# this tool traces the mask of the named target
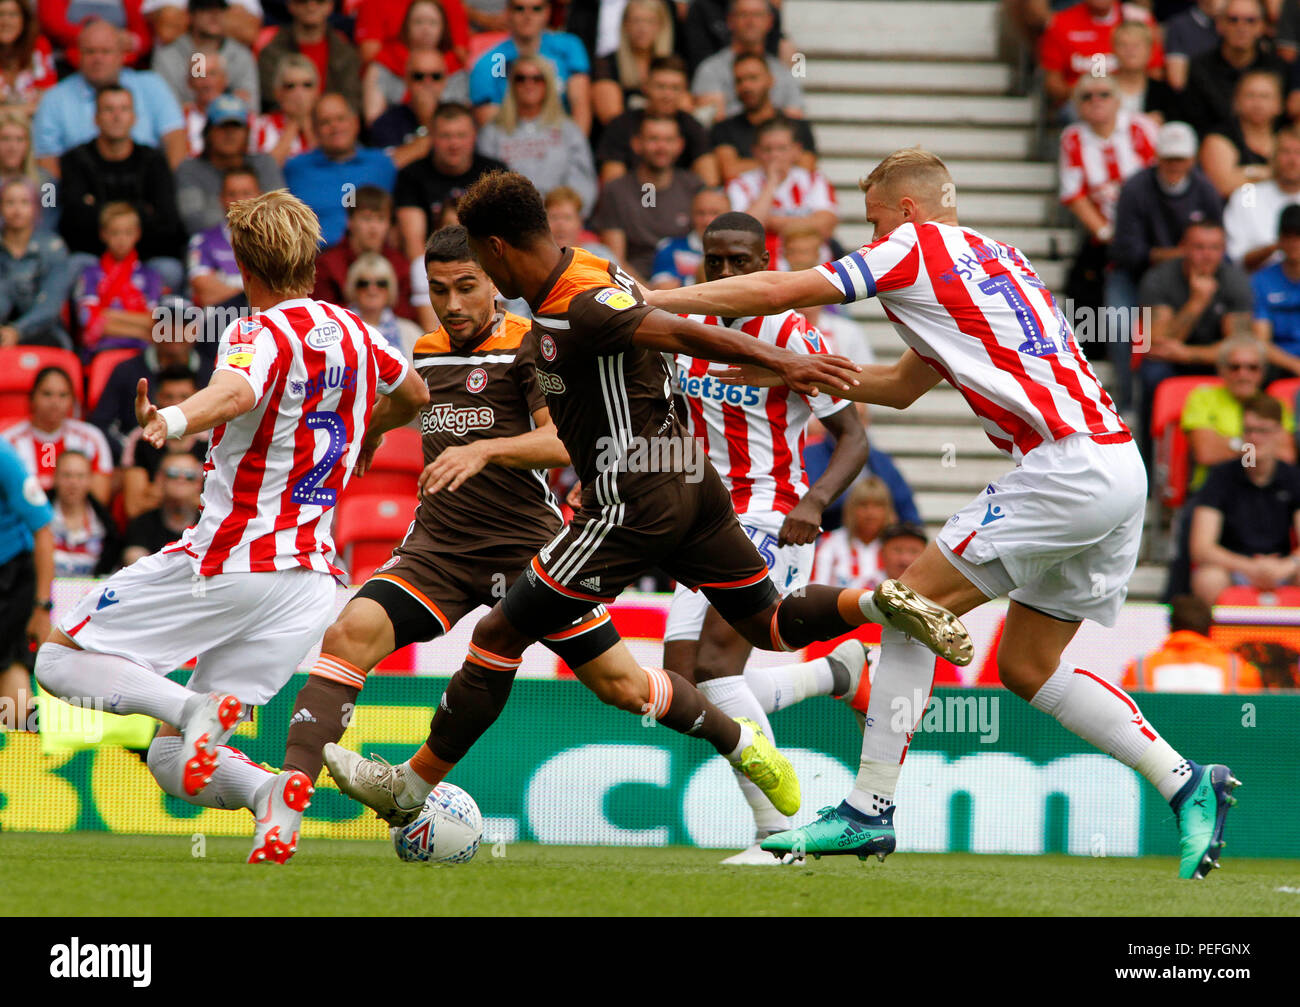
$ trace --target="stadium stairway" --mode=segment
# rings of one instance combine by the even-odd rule
[[[1018,93],[1018,52],[1006,44],[999,3],[990,0],[785,0],[782,10],[787,35],[799,45],[808,112],[818,140],[821,167],[836,190],[843,219],[836,236],[847,249],[870,240],[857,182],[879,159],[897,148],[919,144],[943,157],[953,172],[962,222],[1022,249],[1054,292],[1061,292],[1075,239],[1071,229],[1059,226],[1056,164],[1039,159],[1043,144],[1037,95]],[[1011,464],[989,442],[957,392],[942,383],[904,412],[873,407],[870,432],[874,442],[893,456],[915,492],[918,506],[931,532]],[[896,359],[904,347],[875,301],[854,304],[851,312],[865,327],[878,362]],[[1144,562],[1129,585],[1131,598],[1155,600],[1164,586],[1164,565]],[[1104,383],[1109,375],[1104,361],[1096,366]]]

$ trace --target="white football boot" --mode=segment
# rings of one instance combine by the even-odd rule
[[[323,750],[324,761],[342,793],[373,809],[379,818],[396,828],[402,828],[414,821],[422,809],[423,803],[412,808],[405,808],[398,803],[396,795],[402,790],[401,767],[394,767],[378,756],[369,759],[334,743],[327,743]]]
[[[254,806],[255,830],[253,846],[247,862],[251,864],[271,862],[285,864],[295,853],[303,813],[309,805],[314,792],[314,786],[306,773],[294,770],[280,773],[264,784]]]

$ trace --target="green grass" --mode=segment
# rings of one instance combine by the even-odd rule
[[[427,867],[400,863],[385,842],[308,842],[290,865],[249,867],[243,863],[247,840],[209,838],[204,857],[193,857],[190,839],[93,834],[0,834],[0,862],[5,864],[3,915],[70,916],[235,915],[988,915],[1298,915],[1300,895],[1275,892],[1278,886],[1300,887],[1300,861],[1231,859],[1205,883],[1178,881],[1173,858],[1097,859],[1056,856],[897,855],[882,863],[828,857],[804,867],[740,868],[719,866],[724,852],[683,848],[649,849],[557,847],[521,844],[482,849],[471,864]]]

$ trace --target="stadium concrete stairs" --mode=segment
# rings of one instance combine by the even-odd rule
[[[1019,93],[1019,52],[1005,41],[999,3],[986,0],[785,0],[782,10],[787,35],[796,41],[805,60],[803,83],[820,153],[820,166],[836,190],[843,220],[836,237],[848,249],[870,240],[857,181],[885,154],[917,143],[943,157],[954,174],[962,223],[1021,248],[1054,292],[1061,292],[1076,238],[1056,211],[1056,163],[1040,159],[1043,145],[1038,96]],[[873,406],[870,430],[872,441],[892,454],[915,492],[919,509],[931,532],[1012,464],[993,447],[957,392],[942,383],[904,412]],[[878,363],[897,359],[904,347],[877,303],[872,299],[852,306],[853,316],[865,326]],[[1164,566],[1143,562],[1130,584],[1130,598],[1155,600],[1164,586]],[[1104,384],[1110,374],[1104,360],[1096,366]]]

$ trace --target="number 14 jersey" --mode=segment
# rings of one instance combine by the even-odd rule
[[[1131,435],[1077,344],[1070,325],[1028,260],[1017,249],[967,228],[935,222],[907,223],[853,253],[816,268],[843,293],[845,303],[876,296],[906,344],[964,395],[992,443],[1018,462],[1034,447],[1080,432],[1101,442],[1127,440]]]
[[[305,298],[290,300],[227,327],[220,340],[216,372],[234,372],[247,381],[257,398],[253,409],[214,429],[207,457],[200,518],[169,551],[184,550],[200,576],[304,568],[337,574],[331,530],[333,505],[352,473],[377,395],[390,393],[404,380],[410,363],[379,334],[351,312],[328,303]]]

